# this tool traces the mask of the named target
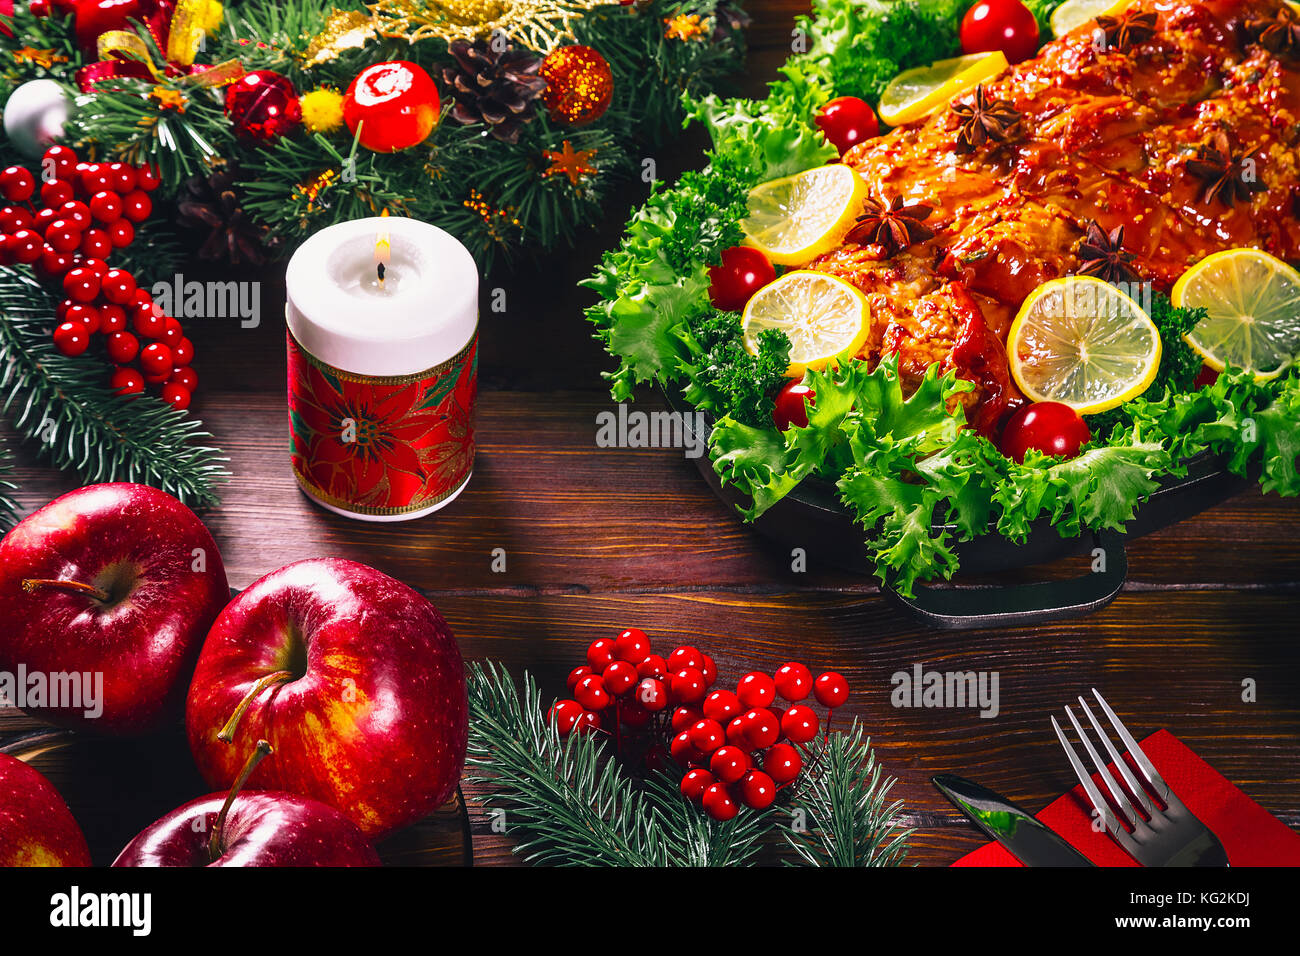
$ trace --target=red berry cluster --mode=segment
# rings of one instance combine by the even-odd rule
[[[65,298],[59,303],[53,341],[63,355],[76,356],[87,351],[95,334],[104,335],[106,355],[117,366],[109,382],[121,394],[139,394],[148,385],[160,386],[162,399],[178,409],[187,408],[198,379],[190,366],[195,352],[179,321],[163,314],[146,289],[139,288],[130,271],[108,267],[110,254],[133,243],[136,225],[152,214],[151,192],[160,184],[156,173],[148,166],[136,167],[123,163],[80,163],[72,148],[55,144],[43,154],[42,169],[48,172],[38,189],[36,179],[28,169],[15,165],[0,171],[0,264],[29,264],[44,280],[61,283]]]
[[[735,690],[712,689],[718,674],[713,659],[692,646],[676,647],[666,659],[652,653],[649,639],[641,630],[628,629],[614,639],[598,639],[588,647],[588,664],[574,669],[567,680],[573,698],[556,702],[549,714],[561,734],[602,730],[620,736],[624,727],[638,730],[652,724],[671,738],[667,750],[672,762],[686,772],[680,783],[681,793],[718,821],[733,819],[741,805],[760,810],[771,806],[779,790],[794,781],[804,766],[797,746],[813,740],[821,725],[817,713],[803,702],[811,695],[831,712],[844,704],[850,691],[844,677],[831,671],[814,678],[808,667],[791,661],[771,675],[755,671],[742,676]],[[659,763],[663,747],[657,744],[646,753],[647,764]],[[789,707],[774,706],[779,694]]]

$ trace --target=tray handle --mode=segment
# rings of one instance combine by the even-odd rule
[[[1109,531],[1093,532],[1094,549],[1101,549],[1105,559],[1103,569],[1070,579],[1017,585],[968,588],[938,588],[916,585],[914,597],[906,597],[887,587],[884,592],[896,603],[932,627],[949,630],[1031,625],[1084,616],[1110,603],[1121,591],[1127,576],[1127,560],[1122,535]]]

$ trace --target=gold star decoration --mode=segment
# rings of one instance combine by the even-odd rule
[[[295,188],[296,195],[307,200],[307,212],[314,212],[317,199],[322,190],[328,187],[339,175],[335,169],[328,169],[315,176],[299,184]]]
[[[17,63],[29,62],[47,69],[57,63],[67,62],[67,57],[56,53],[54,49],[40,49],[29,46],[25,46],[13,51],[13,57]]]
[[[489,36],[499,30],[515,43],[544,56],[562,43],[573,39],[573,23],[594,8],[609,5],[610,0],[380,0],[367,5],[383,37],[399,37],[413,43],[431,36],[450,42],[456,39],[473,40]]]
[[[597,170],[589,162],[596,153],[596,149],[574,151],[570,140],[564,140],[560,151],[544,150],[543,155],[551,164],[543,173],[543,178],[562,174],[568,178],[572,186],[577,187],[585,176],[596,174]]]
[[[679,40],[684,42],[704,35],[709,28],[707,24],[699,14],[688,14],[680,13],[675,16],[664,20],[666,26],[665,33],[665,38]]]
[[[160,110],[174,110],[179,113],[184,113],[187,103],[185,96],[181,91],[167,88],[160,86],[155,86],[149,95],[150,101],[158,105]]]

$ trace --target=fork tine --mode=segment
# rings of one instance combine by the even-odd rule
[[[1051,716],[1051,723],[1080,783],[1084,788],[1095,810],[1102,816],[1107,830],[1127,849],[1133,841],[1126,831],[1119,823],[1109,805],[1105,800],[1081,762],[1073,746],[1065,735],[1055,716]]]
[[[1115,779],[1108,771],[1105,763],[1098,754],[1071,709],[1067,705],[1066,713],[1098,772],[1121,812],[1127,815],[1126,822],[1130,823],[1135,830],[1144,825],[1143,819],[1129,798],[1118,785]]]
[[[1121,721],[1097,690],[1093,687],[1092,691],[1101,707],[1114,727],[1118,736],[1159,798],[1166,806],[1170,805],[1170,788]]]
[[[1145,790],[1134,777],[1127,764],[1115,748],[1108,734],[1102,727],[1088,705],[1084,697],[1080,696],[1077,700],[1102,742],[1117,770],[1124,780],[1132,794],[1137,798],[1146,814],[1150,818],[1155,817],[1158,812]]]

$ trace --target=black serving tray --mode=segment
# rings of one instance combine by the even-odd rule
[[[1107,531],[1063,538],[1046,518],[1035,522],[1025,543],[1017,544],[994,532],[954,545],[963,571],[994,573],[1039,565],[1102,548],[1105,568],[1072,579],[969,587],[915,585],[915,597],[905,597],[886,585],[883,589],[890,599],[930,626],[946,630],[1026,625],[1083,616],[1108,604],[1121,590],[1128,574],[1124,543],[1201,512],[1250,486],[1250,482],[1227,471],[1219,459],[1205,454],[1187,462],[1186,476],[1166,479],[1137,510],[1123,533]],[[792,547],[805,547],[815,541],[817,558],[852,572],[874,576],[874,568],[864,547],[864,532],[840,503],[833,484],[809,477],[752,524],[760,534]],[[721,481],[706,454],[694,461],[715,495],[732,507],[749,505],[749,498]],[[693,408],[670,389],[663,392],[672,410],[683,414],[685,428],[691,429]]]

